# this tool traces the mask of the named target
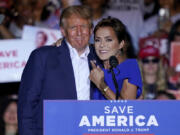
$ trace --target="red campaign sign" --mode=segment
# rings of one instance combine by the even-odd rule
[[[170,51],[171,49],[170,56],[170,66],[173,67],[174,67],[175,71],[179,73],[174,76],[169,78],[171,79],[169,81],[172,83],[177,83],[178,80],[180,76],[180,52],[179,54],[180,50],[180,42],[172,42],[171,44],[171,48]]]
[[[180,52],[179,54],[180,50],[180,42],[172,42],[171,45],[171,49],[170,60],[170,64],[172,67],[176,67],[179,63],[180,65]]]
[[[26,61],[20,61],[16,60],[16,61],[9,62],[5,61],[6,62],[0,62],[0,70],[7,69],[17,69],[24,68],[26,64]]]
[[[7,50],[1,51],[0,49],[0,57],[17,57],[18,55],[18,50]]]

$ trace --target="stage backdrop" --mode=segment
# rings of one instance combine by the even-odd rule
[[[179,125],[180,127],[180,101],[159,101],[155,100],[151,101],[129,101],[124,100],[116,101],[68,101],[60,100],[62,101],[54,100],[45,100],[44,103],[44,135],[180,135]]]

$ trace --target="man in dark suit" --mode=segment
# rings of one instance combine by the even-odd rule
[[[47,99],[49,100],[54,99],[68,99],[87,100],[91,99],[92,92],[89,77],[89,62],[95,58],[95,56],[91,49],[92,49],[88,44],[89,39],[92,31],[92,26],[90,10],[83,6],[72,6],[65,9],[62,13],[60,19],[60,27],[64,38],[57,48],[57,46],[45,46],[37,49],[32,52],[29,59],[23,72],[19,93],[18,114],[18,126],[20,135],[43,135],[43,100]]]

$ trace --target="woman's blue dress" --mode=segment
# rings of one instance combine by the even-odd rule
[[[128,79],[128,82],[137,86],[137,99],[142,93],[142,82],[140,70],[136,59],[127,59],[121,63],[115,68],[113,69],[115,74],[119,89],[119,93],[120,92],[122,88],[123,82],[124,79]],[[114,93],[116,93],[116,90],[113,81],[111,72],[109,70],[102,68],[102,69],[104,72],[104,79],[105,83],[109,86],[111,90],[113,90]],[[93,95],[93,99],[101,100],[105,100],[106,99],[102,93],[96,88],[95,87]]]

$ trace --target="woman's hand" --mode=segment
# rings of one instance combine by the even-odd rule
[[[107,86],[105,82],[104,81],[104,73],[102,69],[98,66],[97,67],[93,61],[91,61],[92,69],[90,75],[90,79],[96,86],[104,95],[107,99],[111,100],[115,100],[116,98],[116,96],[114,92],[108,87],[108,88],[105,93],[103,90],[107,87]],[[138,87],[128,82],[128,79],[125,79],[123,82],[123,84],[121,92],[120,91],[119,99],[136,99],[137,88]]]
[[[90,73],[90,77],[89,77],[92,82],[101,90],[104,85],[104,73],[102,69],[98,66],[97,67],[93,61],[91,61],[91,63],[92,69]]]

